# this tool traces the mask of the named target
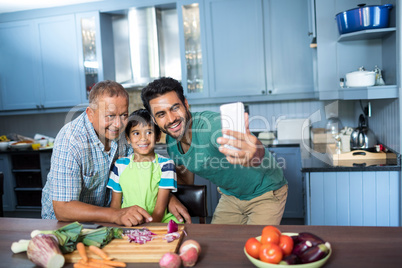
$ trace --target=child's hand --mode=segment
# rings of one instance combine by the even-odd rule
[[[116,210],[116,217],[114,221],[115,223],[119,225],[123,225],[129,227],[141,224],[145,222],[150,222],[153,220],[146,210],[139,206],[135,205],[133,206]]]

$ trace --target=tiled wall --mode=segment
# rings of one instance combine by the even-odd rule
[[[258,103],[249,104],[250,124],[250,130],[267,131],[271,131],[276,130],[276,122],[281,119],[302,118],[310,118],[313,127],[318,127],[325,128],[328,118],[337,114],[338,118],[340,118],[343,126],[347,126],[354,127],[356,124],[353,119],[355,103],[350,101],[334,102],[332,101],[326,102],[314,100],[306,100],[302,101],[289,101]],[[219,112],[219,105],[191,105],[191,111],[200,111],[207,110]],[[330,114],[329,110],[333,111]]]
[[[378,140],[392,149],[398,152],[401,152],[400,143],[401,137],[400,133],[399,104],[399,99],[386,99],[382,100],[371,100],[371,110],[372,108],[371,116],[368,120],[368,124],[370,129],[376,134]],[[356,111],[355,110],[356,122],[359,116],[362,112],[362,109],[360,108],[360,104],[357,100],[355,107]],[[368,101],[362,101],[362,106],[364,107],[368,105]]]

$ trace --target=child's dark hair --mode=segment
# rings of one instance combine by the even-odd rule
[[[125,132],[127,136],[129,136],[131,128],[140,124],[141,125],[149,125],[153,128],[155,133],[155,137],[159,137],[161,133],[161,131],[159,127],[155,124],[151,117],[150,113],[145,109],[138,109],[130,114],[127,125],[125,129]]]

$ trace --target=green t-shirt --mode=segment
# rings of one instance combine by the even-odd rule
[[[211,181],[219,187],[224,194],[234,196],[242,200],[250,200],[267,192],[272,190],[276,190],[287,184],[287,182],[283,175],[282,169],[278,165],[275,159],[266,148],[262,164],[258,167],[246,167],[229,163],[224,154],[218,151],[219,144],[215,141],[218,137],[222,136],[220,114],[214,112],[207,111],[192,113],[192,141],[189,150],[183,155],[181,145],[173,138],[168,135],[166,137],[167,148],[170,158],[174,161],[176,165],[183,165],[191,172]]]

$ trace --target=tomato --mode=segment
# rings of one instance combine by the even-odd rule
[[[289,236],[285,235],[282,235],[280,236],[279,247],[282,249],[283,255],[284,256],[290,255],[293,249],[294,243],[293,239]]]
[[[246,251],[249,255],[257,259],[259,258],[259,253],[261,245],[261,243],[255,238],[253,237],[248,239],[245,245]]]
[[[281,235],[281,231],[277,228],[273,226],[265,226],[262,231],[262,233],[266,232],[267,231],[274,231],[278,233],[278,235]]]
[[[268,243],[261,245],[261,246],[259,254],[259,257],[261,261],[274,264],[278,264],[282,259],[283,255],[281,248],[277,245],[272,243]]]
[[[269,230],[262,233],[261,240],[260,239],[261,244],[272,243],[278,245],[280,240],[280,235],[276,232],[272,230]]]

